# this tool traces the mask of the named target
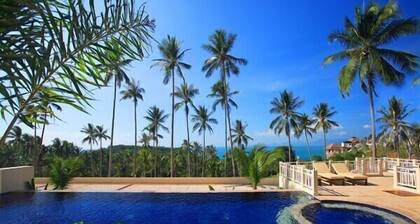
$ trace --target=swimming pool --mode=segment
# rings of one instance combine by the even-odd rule
[[[176,193],[42,193],[12,193],[0,195],[0,223],[9,224],[40,223],[74,223],[82,221],[86,224],[95,223],[211,223],[277,223],[295,223],[289,214],[285,214],[288,208],[305,198],[309,200],[305,193],[295,192],[267,193],[186,193],[182,194]],[[351,216],[354,211],[349,210],[337,214],[334,219]],[[331,220],[328,216],[321,216],[322,219]],[[360,221],[367,221],[363,217]],[[387,222],[374,222],[378,223],[389,223]]]

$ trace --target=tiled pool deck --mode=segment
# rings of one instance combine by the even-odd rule
[[[397,195],[386,192],[385,191],[393,190],[392,186],[393,184],[393,177],[389,174],[383,177],[369,177],[369,182],[368,186],[361,185],[351,186],[348,185],[344,186],[320,186],[319,194],[316,198],[320,200],[334,200],[347,201],[367,204],[387,209],[406,215],[418,223],[420,223],[420,195],[402,196]]]
[[[405,215],[411,218],[418,223],[420,223],[420,195],[402,196],[389,193],[384,191],[392,190],[393,178],[389,175],[381,177],[369,177],[369,182],[368,186],[362,185],[350,186],[352,185],[338,186],[320,186],[319,191],[319,195],[315,197],[320,200],[336,200],[363,203],[391,210]],[[271,185],[267,185],[260,187],[255,191],[248,185],[220,184],[211,184],[215,191],[210,191],[209,185],[201,184],[71,184],[64,192],[139,192],[180,193],[227,192],[274,192],[289,191],[291,190],[280,189],[276,186]],[[43,191],[43,185],[38,185],[38,190]]]

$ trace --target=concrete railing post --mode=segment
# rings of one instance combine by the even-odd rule
[[[361,165],[361,173],[362,175],[366,175],[367,171],[367,167],[366,160],[365,159],[361,159],[361,163],[360,161]]]
[[[351,170],[350,166],[349,165],[349,161],[347,160],[344,161],[346,167],[350,170]]]
[[[355,156],[354,167],[355,172],[360,173],[361,173],[359,161],[359,159],[360,158],[356,157]]]
[[[317,172],[316,170],[312,170],[312,184],[313,188],[312,190],[313,196],[316,196],[318,193],[318,183]]]
[[[398,185],[398,177],[397,166],[394,166],[393,169],[393,186],[395,189]]]
[[[416,167],[417,163],[416,165],[416,159],[412,159],[412,163],[413,167]]]
[[[378,164],[378,172],[379,176],[383,176],[383,168],[382,159],[378,159],[377,162],[378,162],[377,166]]]
[[[419,193],[420,193],[420,168],[418,167],[416,168],[415,169],[416,174],[415,179],[416,177],[415,181],[416,187],[416,192]]]
[[[387,157],[383,157],[383,170],[387,170],[388,164],[388,162]]]
[[[328,166],[330,173],[332,169],[332,160],[328,160]]]

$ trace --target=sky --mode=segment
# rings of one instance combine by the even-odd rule
[[[340,45],[328,42],[327,37],[329,33],[342,28],[345,15],[353,20],[354,7],[362,5],[362,0],[335,1],[331,0],[316,1],[300,0],[287,1],[283,0],[269,0],[265,1],[249,0],[236,1],[216,0],[178,0],[174,1],[160,0],[146,1],[146,10],[156,21],[155,39],[160,40],[172,34],[182,41],[182,47],[190,49],[184,57],[184,61],[192,65],[191,69],[184,72],[188,83],[192,84],[200,90],[200,94],[194,99],[194,104],[212,107],[212,99],[207,97],[211,86],[220,78],[218,73],[207,79],[201,69],[204,60],[210,56],[202,47],[214,31],[221,28],[238,35],[232,54],[248,59],[248,65],[242,66],[239,76],[231,76],[229,81],[232,89],[241,92],[234,99],[240,107],[232,112],[232,122],[238,118],[248,124],[247,133],[255,139],[250,144],[283,145],[287,144],[287,138],[283,135],[277,136],[269,129],[269,125],[274,116],[269,113],[271,100],[285,90],[291,91],[305,101],[299,111],[311,114],[314,106],[321,102],[326,102],[338,111],[333,119],[341,125],[330,131],[327,136],[328,143],[335,143],[352,136],[363,137],[370,133],[370,119],[367,95],[363,93],[358,82],[354,84],[348,97],[344,98],[340,94],[337,83],[338,72],[343,63],[322,66],[323,58],[342,49]],[[88,115],[67,107],[59,114],[61,121],[57,120],[47,127],[45,135],[45,144],[49,144],[53,138],[58,137],[72,142],[85,148],[89,147],[81,143],[83,135],[79,130],[88,123],[103,125],[110,130],[112,111],[112,87],[95,91],[95,98]],[[155,105],[163,109],[169,114],[171,110],[170,85],[162,85],[163,75],[159,68],[150,68],[153,59],[161,57],[155,45],[151,54],[142,61],[133,62],[127,69],[128,75],[140,81],[141,85],[145,90],[144,99],[138,106],[138,118],[139,134],[147,123],[143,117],[149,107]],[[416,110],[408,119],[413,122],[420,122],[420,86],[413,87],[411,83],[413,76],[408,76],[406,83],[398,87],[377,85],[378,97],[374,99],[377,108],[386,104],[390,96],[397,96]],[[116,111],[115,144],[134,144],[133,102],[129,101],[118,101]],[[420,35],[400,39],[386,47],[407,51],[420,56]],[[207,144],[224,145],[224,127],[223,112],[219,108],[214,115],[220,123],[213,128],[215,133],[207,136]],[[175,114],[175,144],[179,146],[186,137],[185,115],[182,109]],[[398,2],[404,17],[420,16],[420,1],[404,0]],[[314,145],[321,145],[321,135],[316,133],[310,141]],[[170,133],[163,133],[164,139],[159,142],[166,146],[170,146]],[[192,133],[191,140],[201,142],[201,137],[196,133]],[[303,139],[292,139],[293,145],[304,145]],[[170,118],[165,125],[170,128]],[[4,130],[5,125],[1,125],[0,129]]]

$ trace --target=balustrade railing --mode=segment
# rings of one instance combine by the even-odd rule
[[[295,188],[300,189],[312,195],[317,195],[317,172],[314,170],[308,169],[301,165],[296,165],[296,163],[292,164],[291,163],[279,162],[279,186],[283,188],[290,188],[294,187]]]
[[[394,188],[400,189],[416,193],[420,193],[420,182],[419,184],[420,178],[420,168],[416,167],[417,168],[411,167],[412,168],[402,167],[397,167],[399,166],[393,168],[395,169],[393,170],[394,174]]]

